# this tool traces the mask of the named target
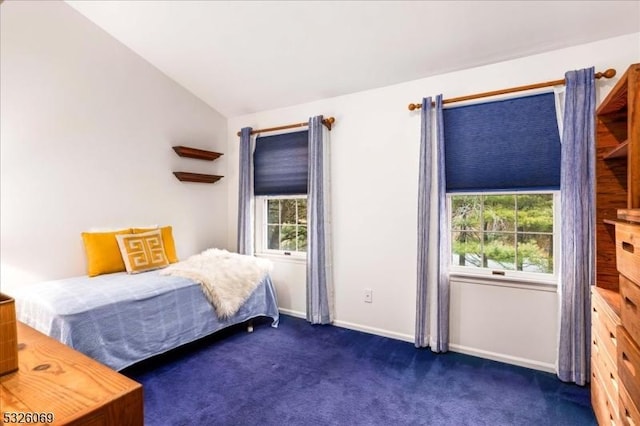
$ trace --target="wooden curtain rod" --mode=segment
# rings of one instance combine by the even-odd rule
[[[534,84],[498,90],[453,98],[443,100],[443,104],[446,104],[476,99],[498,95],[511,93],[515,92],[535,89],[554,86],[558,85],[562,85],[566,83],[565,79],[557,80]],[[616,70],[611,68],[603,72],[599,72],[595,73],[595,78],[599,79],[603,77],[608,78],[613,78],[616,74]],[[413,104],[412,103],[407,106],[410,111],[421,108],[422,103]]]
[[[307,126],[308,126],[308,122],[302,122],[298,123],[269,128],[252,130],[250,134],[254,135],[252,134],[267,132],[282,130]],[[321,121],[330,131],[332,129],[332,125],[335,121],[335,117],[329,117]],[[241,131],[237,132],[237,136],[241,136]]]

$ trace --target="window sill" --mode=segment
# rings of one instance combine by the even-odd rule
[[[454,281],[473,284],[507,287],[550,292],[557,292],[557,282],[552,280],[534,279],[526,277],[522,277],[488,276],[490,275],[467,273],[455,271],[450,271],[450,279]]]
[[[261,252],[257,252],[254,256],[269,259],[275,262],[283,262],[301,264],[306,264],[306,256],[294,255],[287,255],[276,253]]]

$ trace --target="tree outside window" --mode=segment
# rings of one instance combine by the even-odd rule
[[[486,268],[494,270],[507,270],[549,274],[554,274],[553,250],[554,217],[553,194],[549,193],[540,194],[489,194],[451,195],[452,265],[474,268]]]
[[[267,249],[272,250],[288,252],[307,252],[307,202],[306,198],[270,198],[266,199],[267,221],[266,225]]]

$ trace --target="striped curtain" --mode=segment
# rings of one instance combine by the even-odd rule
[[[436,144],[437,174],[436,193],[438,212],[438,226],[439,230],[438,251],[438,278],[436,284],[435,301],[433,309],[437,311],[434,327],[432,327],[431,348],[433,352],[447,352],[449,347],[449,318],[450,296],[449,291],[450,287],[449,280],[450,254],[450,223],[446,200],[445,140],[444,138],[443,101],[442,95],[438,95],[435,102],[436,122]]]
[[[307,208],[307,232],[308,238],[307,261],[307,309],[306,316],[308,321],[313,324],[328,324],[332,322],[332,272],[329,207],[330,200],[329,191],[329,157],[328,146],[323,137],[324,131],[321,115],[309,119],[309,158]]]
[[[561,251],[560,290],[560,323],[558,363],[558,376],[561,380],[583,385],[589,381],[590,373],[590,286],[595,283],[595,125],[595,91],[594,68],[566,72],[566,88],[561,160]]]
[[[435,352],[444,352],[448,351],[449,333],[449,253],[450,249],[449,220],[446,205],[444,138],[442,100],[442,95],[437,95],[435,103],[435,133],[434,129],[434,110],[430,96],[423,99],[421,114],[421,131],[418,204],[418,239],[417,294],[415,340],[415,347],[430,347]]]
[[[238,219],[237,250],[239,254],[253,255],[253,183],[251,127],[246,127],[241,129],[239,156],[239,182],[238,205]]]

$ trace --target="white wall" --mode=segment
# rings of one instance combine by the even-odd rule
[[[1,118],[0,122],[1,174],[0,180],[1,284],[3,288],[22,283],[85,274],[85,262],[80,233],[90,228],[156,224],[173,224],[178,254],[183,257],[212,246],[225,247],[227,239],[227,180],[223,179],[212,185],[179,182],[172,174],[175,169],[225,175],[228,157],[224,156],[213,163],[180,158],[170,148],[180,144],[225,152],[227,125],[225,118],[64,3],[51,1],[34,2],[4,2],[0,7],[0,98]]]
[[[337,324],[406,340],[413,341],[415,315],[416,245],[418,161],[420,117],[418,113],[407,111],[407,103],[420,101],[422,97],[442,93],[446,98],[563,78],[565,71],[593,66],[600,71],[613,67],[621,75],[629,64],[640,61],[640,34],[631,35],[519,59],[277,110],[230,118],[228,122],[229,200],[229,247],[235,247],[237,203],[237,131],[242,127],[262,128],[302,121],[316,114],[336,117],[335,127],[331,133],[335,300]],[[557,312],[557,293],[515,286],[488,286],[455,280],[451,292],[451,343],[454,350],[552,371],[556,360]],[[305,311],[304,265],[290,262],[277,262],[274,277],[283,311],[301,314]],[[597,82],[599,100],[615,84],[615,80]],[[364,288],[373,288],[373,304],[363,303]]]

